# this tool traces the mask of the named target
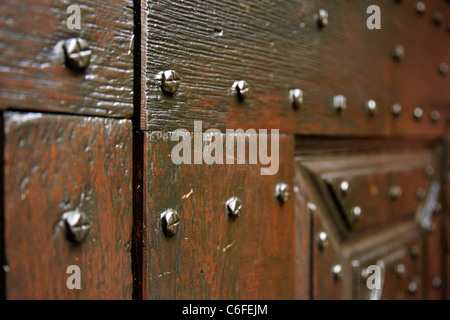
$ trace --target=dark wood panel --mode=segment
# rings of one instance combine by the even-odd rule
[[[410,97],[416,97],[396,88],[399,76],[395,74],[399,68],[390,54],[398,41],[409,42],[414,33],[404,35],[402,26],[419,25],[423,29],[419,38],[407,46],[408,56],[400,63],[408,67],[408,77],[402,78],[406,85],[413,76],[421,81],[420,85],[429,87],[420,99],[429,98],[433,105],[440,104],[440,111],[448,99],[447,93],[432,86],[439,80],[439,89],[448,84],[448,76],[437,79],[427,69],[433,63],[433,72],[440,57],[448,56],[450,48],[443,44],[448,36],[442,30],[436,33],[432,24],[417,15],[410,0],[399,4],[394,1],[387,1],[380,5],[382,10],[382,30],[370,30],[366,29],[366,10],[371,1],[338,2],[324,1],[231,1],[219,2],[210,0],[181,3],[175,1],[159,2],[149,1],[145,9],[148,13],[146,32],[143,43],[147,66],[147,101],[142,113],[142,128],[146,130],[168,130],[180,127],[191,129],[193,119],[203,120],[205,128],[250,128],[278,128],[283,132],[328,135],[355,135],[426,134],[433,137],[443,133],[443,121],[434,124],[429,121],[429,105],[424,106],[426,114],[423,121],[410,123],[408,115],[412,106]],[[159,73],[170,69],[177,71],[181,78],[180,87],[173,97],[161,93]],[[419,44],[432,34],[434,38],[427,50],[441,52],[429,58],[430,62],[423,66],[410,66],[409,61],[416,61],[415,57],[424,53]],[[239,102],[230,91],[235,80],[247,79],[251,91],[245,102]],[[303,90],[304,100],[299,110],[294,110],[289,103],[289,90],[297,87]],[[338,114],[332,108],[333,95],[344,94],[348,102],[348,109]],[[329,25],[323,28],[318,27],[314,17],[320,8],[329,11]],[[364,105],[370,99],[377,101],[379,112],[374,116],[367,116]],[[394,100],[405,105],[403,114],[395,121],[391,111]],[[416,82],[411,82],[408,91],[421,91]],[[397,128],[399,123],[406,123],[409,129],[401,131]],[[428,77],[433,77],[433,85],[427,85]],[[441,8],[444,14],[450,11],[447,6]],[[425,104],[421,101],[415,101],[420,105]]]
[[[145,226],[144,233],[146,237],[144,251],[144,298],[151,299],[293,299],[297,294],[295,280],[299,268],[306,268],[304,259],[300,264],[294,260],[298,253],[307,254],[307,248],[296,248],[297,236],[304,237],[308,235],[298,233],[294,211],[294,201],[293,196],[282,206],[275,196],[276,183],[285,182],[292,188],[294,181],[294,168],[293,164],[294,140],[292,136],[280,136],[280,166],[277,174],[264,176],[260,174],[261,165],[253,164],[233,165],[219,164],[203,165],[174,164],[171,158],[172,148],[179,142],[170,140],[170,134],[146,133],[145,146],[145,169],[144,182]],[[161,222],[161,214],[170,208],[177,212],[181,220],[178,232],[172,237],[165,236]],[[242,204],[241,215],[234,219],[227,217],[226,201],[233,196],[241,198]]]
[[[0,57],[0,109],[18,109],[107,116],[112,117],[131,117],[133,109],[133,1],[125,0],[101,2],[89,0],[82,0],[72,3],[55,0],[41,1],[27,0],[21,1],[7,0],[0,3],[0,49],[2,53]],[[74,72],[65,66],[62,40],[80,37],[87,41],[92,54],[89,65],[84,72]],[[67,7],[73,3],[81,8],[81,30],[67,28],[66,21],[71,14],[67,12]]]
[[[6,113],[4,118],[5,136],[5,248],[9,272],[6,277],[7,299],[131,299],[132,289],[131,256],[132,202],[131,196],[132,162],[131,122],[127,120],[44,115],[37,113]],[[75,211],[82,213],[91,221],[91,231],[82,243],[73,244],[66,239],[68,233],[62,220],[64,214]],[[66,268],[71,265],[78,265],[81,271],[81,290],[69,290],[66,286]]]

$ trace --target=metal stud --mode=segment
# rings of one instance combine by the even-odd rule
[[[337,112],[341,112],[341,111],[346,109],[347,107],[347,101],[345,96],[343,95],[335,95],[333,99],[333,106],[336,111]]]
[[[423,115],[423,113],[424,113],[422,108],[417,107],[417,108],[414,109],[413,114],[415,119],[418,120],[422,119]]]
[[[162,71],[161,80],[161,88],[164,93],[168,95],[172,95],[176,93],[179,87],[180,83],[180,77],[176,71],[172,70],[167,70],[163,72]]]
[[[416,194],[417,199],[420,201],[424,200],[426,195],[426,191],[422,188],[418,188],[420,189],[417,189]]]
[[[392,200],[396,200],[397,199],[402,195],[403,191],[401,187],[397,185],[390,187],[389,192],[389,196]]]
[[[408,284],[408,292],[412,295],[413,295],[417,292],[418,288],[417,282],[413,281]]]
[[[419,253],[420,255],[420,250],[419,246],[415,245],[412,245],[409,250],[411,256],[414,258],[418,257]]]
[[[446,75],[448,73],[449,69],[449,65],[446,63],[441,63],[439,66],[439,71],[442,75]]]
[[[378,110],[376,101],[371,99],[372,100],[368,100],[365,105],[366,111],[369,116],[372,116],[376,114]]]
[[[85,69],[89,64],[92,52],[89,48],[87,41],[81,38],[70,38],[72,39],[67,39],[64,43],[63,47],[65,56],[65,64],[70,68],[74,70],[81,71]]]
[[[350,212],[350,218],[352,223],[355,223],[359,221],[362,215],[362,211],[360,207],[358,206],[356,206],[352,208]]]
[[[175,235],[178,230],[181,220],[178,214],[175,210],[171,209],[168,209],[161,214],[161,221],[164,234],[168,237]]]
[[[417,1],[416,8],[416,12],[419,14],[423,14],[425,12],[426,8],[426,6],[424,2],[420,1],[418,3]]]
[[[347,181],[342,181],[339,186],[340,190],[343,195],[346,195],[348,193],[349,189],[350,185],[349,187],[349,182]]]
[[[290,187],[285,183],[278,183],[276,186],[275,191],[275,195],[276,197],[282,205],[288,201],[290,194]]]
[[[435,14],[434,12],[433,18],[433,22],[436,26],[440,26],[441,25],[443,21],[443,17],[441,13],[437,12]]]
[[[331,269],[332,273],[333,276],[336,281],[342,278],[343,276],[343,269],[341,265],[339,264],[337,264],[331,267],[333,268]]]
[[[226,204],[227,212],[230,218],[236,218],[239,216],[242,209],[242,204],[241,200],[237,197],[231,197],[231,198],[227,200]]]
[[[432,286],[435,288],[440,288],[442,284],[442,280],[441,277],[437,276],[432,279]]]
[[[397,117],[401,114],[402,110],[402,108],[401,104],[397,103],[392,106],[392,114],[396,117]]]
[[[324,250],[328,247],[329,243],[328,236],[326,232],[323,231],[318,233],[317,238],[318,245],[320,250]]]
[[[435,110],[434,109],[431,113],[431,117],[430,115],[432,121],[436,123],[437,122],[440,120],[441,114],[439,111]]]
[[[318,13],[316,15],[316,20],[319,27],[322,28],[328,25],[328,13],[326,10],[322,9],[320,9]]]
[[[406,272],[406,268],[404,264],[399,264],[395,266],[395,273],[398,277],[403,279],[404,277],[405,279]]]
[[[303,92],[302,90],[297,88],[298,89],[294,89],[290,90],[290,95],[289,93],[291,105],[295,109],[299,109],[301,105],[303,102]]]
[[[435,174],[435,170],[434,166],[430,165],[429,165],[425,167],[425,174],[429,179],[433,178]]]
[[[86,237],[91,229],[92,225],[91,221],[88,218],[85,213],[80,211],[77,208],[76,210],[64,213],[62,217],[62,221],[63,221],[66,233],[66,237],[70,242],[75,243],[81,243]]]
[[[405,56],[405,50],[403,46],[399,45],[393,49],[392,54],[393,58],[398,61],[403,60]]]
[[[250,91],[248,82],[244,80],[238,80],[240,81],[235,81],[232,87],[233,91],[238,99],[241,102],[245,100],[249,93],[249,91]]]

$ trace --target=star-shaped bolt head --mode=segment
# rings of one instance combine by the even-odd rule
[[[180,83],[180,77],[176,71],[172,70],[167,70],[163,72],[162,71],[161,80],[161,88],[164,93],[168,95],[172,95],[176,93],[179,87]]]
[[[175,210],[171,209],[168,209],[161,214],[161,221],[162,227],[164,234],[168,237],[174,236],[177,232],[178,231],[181,220],[178,214]]]
[[[84,70],[89,64],[92,52],[89,48],[87,41],[81,38],[72,38],[65,41],[63,48],[64,48],[65,60],[66,65],[73,70],[80,71]]]
[[[62,221],[63,221],[66,233],[66,238],[71,242],[76,244],[81,242],[85,239],[92,227],[92,223],[91,222],[84,212],[82,212],[76,209],[75,210],[64,213],[62,217]]]

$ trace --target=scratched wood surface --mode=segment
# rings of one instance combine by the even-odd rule
[[[13,109],[47,111],[62,113],[97,115],[112,117],[130,118],[133,112],[133,0],[124,0],[103,2],[88,0],[81,0],[74,3],[67,1],[50,0],[42,1],[27,0],[21,1],[8,0],[0,2],[0,109]],[[64,55],[60,42],[72,37],[82,37],[89,43],[92,54],[90,64],[84,72],[73,72],[64,65]],[[66,25],[66,20],[71,15],[66,12],[68,5],[77,4],[81,10],[81,29],[70,30]]]
[[[448,108],[449,90],[442,90],[449,85],[449,77],[436,74],[437,65],[449,57],[448,35],[444,26],[435,27],[431,21],[431,12],[438,9],[446,18],[450,13],[450,7],[443,1],[432,5],[422,18],[416,14],[413,0],[383,2],[380,6],[382,11],[382,30],[368,30],[366,8],[373,3],[369,1],[220,1],[193,1],[187,2],[169,1],[144,1],[143,42],[142,47],[146,72],[147,95],[143,102],[141,128],[147,130],[192,129],[192,120],[203,120],[205,128],[278,128],[283,132],[306,134],[370,136],[405,135],[438,136],[443,133],[444,122],[441,118],[436,124],[430,120],[430,112],[435,109],[445,113]],[[161,92],[158,74],[167,69],[177,70],[182,80],[177,93],[171,98]],[[249,81],[251,91],[249,97],[241,104],[230,92],[234,81],[242,79]],[[292,109],[289,100],[289,90],[298,87],[304,91],[304,103],[298,111]],[[332,107],[333,95],[343,94],[347,97],[348,109],[337,115]],[[316,24],[314,14],[321,8],[329,11],[329,25],[321,29]],[[395,62],[390,53],[397,44],[403,44],[406,49],[405,61]],[[379,111],[374,117],[368,117],[363,104],[370,99],[377,100]],[[397,120],[392,116],[391,107],[396,102],[403,104],[403,112]],[[425,115],[421,122],[412,119],[412,110],[419,106],[423,108]],[[410,32],[409,27],[421,32]]]
[[[187,164],[175,165],[170,158],[171,149],[176,143],[169,140],[169,135],[153,132],[145,135],[145,167],[144,196],[146,235],[144,251],[144,298],[149,299],[293,299],[296,295],[296,285],[294,279],[299,279],[298,268],[307,268],[306,260],[301,265],[294,259],[300,252],[307,255],[307,248],[297,247],[295,237],[307,237],[306,233],[299,234],[295,222],[293,196],[282,206],[275,197],[275,185],[283,180],[292,187],[294,182],[294,169],[293,165],[294,139],[290,136],[280,136],[280,164],[278,173],[270,176],[260,176],[261,165],[201,165]],[[181,226],[176,235],[170,238],[165,237],[161,228],[160,214],[171,207],[181,216]],[[225,202],[232,196],[240,197],[243,206],[241,216],[233,220],[227,217]],[[301,285],[308,286],[308,279],[300,279]]]
[[[131,123],[127,120],[120,120],[56,115],[52,116],[35,113],[15,113],[7,112],[4,117],[5,139],[5,249],[8,271],[6,275],[6,293],[8,299],[131,299],[132,290],[131,257],[132,201],[131,196],[132,163],[131,154]],[[92,228],[84,242],[74,245],[66,240],[64,231],[59,224],[64,213],[73,210],[83,211],[92,220]],[[78,265],[81,270],[81,290],[69,290],[66,286],[68,265]]]

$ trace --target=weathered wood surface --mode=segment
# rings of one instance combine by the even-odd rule
[[[153,132],[145,135],[144,221],[146,237],[144,251],[144,298],[149,299],[293,299],[296,295],[295,279],[298,268],[306,267],[295,262],[295,257],[301,249],[307,255],[307,248],[295,247],[297,235],[305,238],[308,234],[298,234],[294,211],[294,198],[292,194],[287,203],[281,205],[275,197],[275,185],[283,180],[292,187],[294,183],[294,139],[290,136],[280,136],[280,165],[278,174],[270,176],[260,176],[261,165],[218,165],[174,164],[170,156],[172,147],[178,143],[170,141],[169,135]],[[160,214],[170,208],[176,210],[181,217],[181,224],[177,233],[171,238],[166,237],[162,231]],[[235,219],[229,219],[226,209],[226,201],[233,196],[239,197],[243,204],[241,215]],[[307,286],[309,281],[303,279],[302,285]]]
[[[193,119],[203,120],[205,128],[278,128],[283,132],[322,135],[359,135],[363,136],[412,135],[438,136],[443,134],[444,120],[433,123],[430,119],[431,110],[440,110],[442,114],[448,111],[449,90],[442,90],[449,85],[449,76],[442,76],[437,73],[438,64],[448,59],[450,48],[447,44],[448,36],[444,26],[435,27],[431,21],[432,11],[439,10],[444,16],[450,12],[449,6],[442,1],[434,2],[424,16],[417,15],[414,8],[415,1],[386,1],[380,4],[382,12],[382,30],[369,30],[366,26],[368,1],[231,1],[198,1],[182,2],[174,1],[149,1],[142,6],[146,14],[142,49],[146,64],[147,94],[142,111],[141,128],[147,130],[168,130],[180,128],[192,129]],[[177,70],[182,80],[177,93],[171,98],[161,92],[158,74],[167,69]],[[234,81],[242,79],[249,81],[251,91],[249,97],[241,104],[230,92]],[[298,87],[304,91],[304,102],[298,111],[292,109],[289,100],[289,90]],[[332,106],[333,95],[343,94],[347,97],[348,109],[337,115]],[[329,12],[329,24],[320,30],[313,15],[322,8]],[[404,61],[396,62],[391,55],[392,49],[400,43],[406,48],[406,55]],[[374,117],[367,116],[364,105],[369,98],[377,101],[379,110]],[[398,119],[392,117],[391,108],[394,103],[403,104],[403,112]],[[411,111],[417,107],[424,108],[424,119],[415,122]]]
[[[8,270],[6,277],[6,291],[8,299],[131,299],[132,289],[131,256],[132,202],[131,194],[132,164],[131,122],[126,120],[44,115],[37,113],[8,113],[4,115],[5,143],[4,161],[5,165],[5,248]],[[64,229],[59,225],[63,214],[73,210],[83,211],[92,220],[92,228],[84,242],[74,245],[66,240]],[[66,268],[71,265],[78,265],[81,270],[81,290],[69,290],[66,286]]]
[[[27,0],[21,1],[7,0],[0,3],[0,109],[16,109],[105,116],[112,117],[130,118],[133,113],[133,0],[125,0],[101,2],[92,0],[81,0],[74,3],[56,0],[41,1]],[[92,54],[89,66],[84,72],[73,72],[64,65],[64,54],[60,42],[72,37],[81,37],[89,43]],[[66,12],[68,5],[77,4],[81,10],[81,30],[67,28],[66,21],[71,14]]]

